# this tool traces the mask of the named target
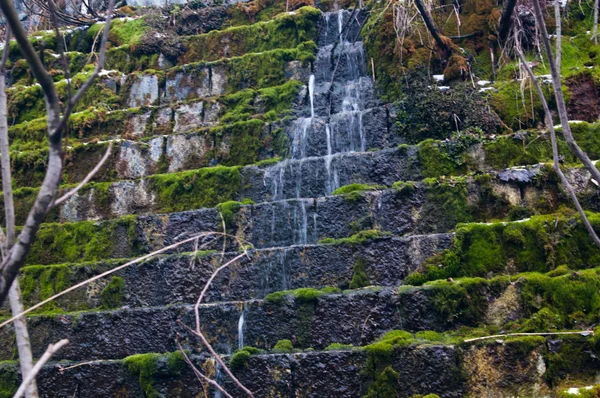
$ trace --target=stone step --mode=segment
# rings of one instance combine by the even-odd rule
[[[177,66],[171,65],[165,68],[146,67],[147,72],[136,71],[125,74],[111,65],[110,54],[106,67],[110,71],[104,73],[95,86],[80,102],[75,111],[85,110],[91,106],[101,106],[111,108],[132,108],[228,94],[250,87],[256,88],[279,84],[290,78],[308,82],[308,77],[301,64],[313,60],[314,37],[317,31],[315,18],[319,19],[320,11],[309,8],[304,8],[270,22],[256,24],[257,29],[273,25],[276,30],[278,26],[292,27],[288,38],[284,32],[277,31],[284,39],[276,40],[269,38],[264,46],[257,45],[251,36],[245,37],[244,31],[247,27],[231,28],[234,37],[229,45],[221,45],[217,32],[201,36],[212,43],[215,39],[214,47],[230,52],[216,56],[202,55],[205,50],[204,41],[188,48],[193,55],[181,57],[182,62]],[[345,42],[340,46],[328,45],[322,48],[314,65],[316,85],[330,81],[344,82],[366,76],[362,42]],[[15,123],[22,123],[46,115],[41,87],[35,84],[27,87],[17,86],[8,89],[9,116]],[[88,72],[73,75],[74,86],[79,87],[87,78]],[[237,47],[246,48],[240,40],[252,40],[252,51],[238,51]],[[313,23],[290,23],[289,18],[308,19]],[[67,81],[62,81],[57,85],[66,87]],[[298,26],[307,31],[300,35]],[[302,47],[304,52],[293,51]],[[337,74],[333,80],[333,69]],[[248,68],[248,65],[261,66]],[[329,64],[335,62],[335,67]],[[122,61],[123,55],[118,59]]]
[[[257,248],[290,246],[296,244],[316,243],[325,238],[343,238],[367,230],[382,231],[396,235],[436,233],[450,231],[460,222],[475,222],[534,214],[536,206],[544,205],[545,212],[551,212],[564,203],[569,203],[550,175],[533,168],[541,176],[534,184],[516,180],[503,181],[501,177],[473,177],[463,180],[427,180],[423,183],[401,183],[392,189],[362,192],[311,199],[287,200],[245,205],[234,202],[224,203],[220,208],[225,218],[227,231]],[[47,264],[131,257],[157,250],[202,232],[222,230],[222,221],[216,208],[146,216],[128,216],[99,222],[87,221],[59,224],[43,224],[28,260],[28,264]],[[578,183],[579,195],[586,209],[598,211],[597,191],[583,170],[572,172],[573,181],[582,180]],[[172,203],[185,203],[191,197],[207,195],[206,191],[182,190],[173,189]],[[220,250],[223,242],[215,237],[209,237],[204,248]],[[62,207],[75,215],[92,214],[93,208]],[[128,195],[134,199],[137,191],[122,191],[119,196],[120,203],[126,208]],[[216,184],[228,180],[218,176],[211,180]],[[193,250],[191,244],[180,248],[188,251]],[[530,172],[522,169],[519,176]],[[147,192],[145,187],[138,192]],[[139,207],[130,210],[141,211]]]
[[[202,331],[219,353],[232,353],[240,343],[268,350],[273,349],[278,341],[288,338],[296,348],[324,349],[334,343],[360,346],[372,343],[390,330],[399,329],[414,332],[429,330],[444,332],[466,327],[486,326],[500,328],[510,325],[515,329],[536,330],[540,316],[555,316],[555,328],[584,328],[596,321],[595,303],[600,298],[598,268],[569,273],[529,273],[497,277],[490,279],[468,278],[437,282],[420,287],[404,286],[397,288],[373,287],[336,293],[329,289],[301,289],[270,294],[263,300],[238,301],[203,304],[199,307]],[[50,343],[66,337],[71,343],[54,358],[75,360],[115,359],[139,353],[173,351],[177,349],[175,339],[178,335],[184,348],[197,353],[201,343],[181,324],[195,326],[193,305],[173,305],[164,307],[128,308],[111,311],[88,311],[58,314],[34,315],[28,318],[34,357],[39,357]],[[14,356],[12,327],[0,328],[0,357],[3,361]],[[562,294],[570,294],[577,306],[565,305]],[[532,290],[543,299],[543,305],[531,294]]]
[[[352,134],[364,135],[373,128],[368,109],[381,106],[375,98],[371,78],[365,77],[359,60],[336,67],[337,77],[333,82],[323,81],[318,77],[325,72],[320,69],[330,67],[317,61],[313,68],[317,76],[312,100],[306,87],[297,96],[293,95],[299,87],[298,80],[309,85],[310,67],[298,61],[307,57],[311,50],[303,51],[279,49],[268,52],[247,54],[245,57],[255,57],[257,61],[271,63],[270,67],[255,72],[255,76],[236,77],[244,72],[239,69],[244,62],[244,57],[231,58],[208,64],[196,63],[170,69],[165,72],[134,73],[127,76],[113,71],[102,75],[95,89],[83,99],[69,126],[72,143],[119,137],[136,140],[164,134],[187,132],[218,124],[222,120],[229,123],[272,111],[282,114],[303,114],[311,118],[311,107],[317,117],[331,124],[332,153],[346,151],[335,143],[346,138],[336,136],[342,133],[352,142]],[[10,117],[18,123],[9,129],[9,137],[15,142],[12,146],[17,148],[32,141],[44,143],[47,135],[42,91],[38,85],[26,88],[9,90]],[[357,42],[346,50],[334,49],[330,46],[319,50],[319,54],[330,52],[342,57],[351,51],[362,51],[362,42]],[[83,73],[74,77],[75,85],[81,83],[88,75]],[[28,101],[28,107],[21,106],[24,100]],[[386,130],[394,123],[383,124]],[[357,147],[349,150],[361,150],[360,142]],[[320,138],[324,145],[324,129]],[[319,153],[327,154],[327,147]],[[292,140],[293,133],[287,132]],[[23,118],[18,112],[25,112]],[[122,110],[106,111],[113,108]],[[98,109],[90,110],[91,105]]]
[[[371,349],[312,351],[289,353],[257,353],[240,362],[232,370],[237,378],[258,397],[291,397],[301,393],[303,397],[323,397],[356,398],[392,390],[399,397],[406,398],[433,393],[443,398],[490,395],[499,397],[518,396],[556,396],[563,389],[562,384],[565,377],[581,380],[593,380],[593,373],[599,369],[589,350],[589,339],[582,337],[574,339],[556,337],[546,339],[539,337],[516,338],[458,346],[416,339],[408,344],[391,345],[381,352]],[[151,353],[122,359],[86,363],[67,361],[51,363],[43,367],[37,379],[42,397],[71,396],[75,390],[85,397],[119,396],[132,398],[150,394],[181,398],[205,394],[212,396],[214,391],[201,385],[179,353],[155,354]],[[585,352],[581,365],[572,366],[569,373],[556,374],[547,367],[564,365],[561,355],[567,353],[570,348]],[[0,371],[5,377],[5,389],[10,395],[17,389],[19,378],[16,363],[7,361],[0,364]],[[214,360],[203,355],[188,354],[197,368],[214,377],[216,372]],[[233,396],[243,396],[227,376],[221,374],[218,381]],[[565,381],[572,386],[574,381]]]
[[[214,390],[210,388],[205,389],[178,354],[151,354],[115,361],[97,361],[61,373],[56,362],[44,367],[37,379],[41,397],[70,396],[74,390],[87,397],[97,397],[116,396],[136,398],[153,392],[173,398],[199,396],[206,392],[213,396]],[[257,397],[290,397],[302,392],[303,397],[322,397],[324,393],[329,397],[350,398],[363,396],[372,382],[373,375],[362,376],[361,371],[367,368],[368,354],[364,351],[338,351],[334,350],[285,354],[252,355],[246,366],[233,371],[236,376]],[[408,346],[394,354],[392,361],[399,374],[401,397],[408,397],[416,393],[437,393],[441,398],[461,397],[466,387],[457,367],[458,351],[455,347],[437,345]],[[5,362],[0,365],[0,372],[7,375],[7,381],[13,381],[15,391],[18,378],[15,363]],[[191,355],[192,360],[198,368],[215,372],[214,361],[201,356]],[[140,375],[135,366],[138,360],[145,360],[154,365],[150,374],[145,374],[144,384],[140,383]],[[237,398],[244,395],[224,376],[220,381],[227,391]],[[59,365],[65,368],[79,364],[76,362],[61,361]],[[333,362],[336,366],[325,366]],[[43,395],[50,392],[54,395]]]
[[[222,19],[220,25],[216,19],[207,22],[209,33],[176,36],[166,54],[161,53],[161,41],[159,36],[154,46],[148,43],[131,45],[127,43],[115,43],[119,39],[118,35],[111,35],[106,56],[106,69],[116,70],[126,74],[150,69],[157,70],[164,70],[176,65],[181,65],[192,62],[210,62],[232,57],[241,56],[247,53],[268,51],[273,49],[295,47],[305,41],[318,41],[317,33],[322,29],[318,27],[326,21],[320,10],[311,7],[303,7],[292,12],[283,12],[268,21],[235,26],[225,27]],[[96,31],[94,26],[88,33],[85,29],[75,29],[65,36],[67,47],[70,51],[66,54],[72,67],[71,74],[79,72],[90,60],[88,56]],[[44,42],[45,56],[49,69],[60,71],[63,69],[53,33],[44,32],[45,39],[41,35],[39,41],[33,40],[35,48],[39,46],[39,42]],[[11,70],[11,80],[20,83],[32,84],[18,52],[13,50],[11,45],[10,56],[16,67]],[[122,25],[139,25],[143,19],[117,19],[115,23]],[[342,11],[347,20],[351,14]],[[210,19],[210,15],[205,16]]]
[[[217,276],[206,293],[205,302],[260,299],[276,291],[303,288],[320,288],[331,286],[346,289],[350,286],[369,284],[383,286],[399,285],[406,276],[417,269],[427,258],[451,246],[452,234],[432,234],[404,238],[392,237],[383,237],[350,244],[336,244],[304,245],[281,248],[249,250],[248,257],[242,258]],[[212,274],[214,267],[235,257],[241,253],[203,252],[199,254],[186,253],[161,256],[129,267],[108,277],[60,298],[53,304],[46,307],[70,312],[97,308],[148,307],[195,302],[200,289]],[[29,266],[22,269],[21,283],[25,305],[29,307],[60,291],[129,261],[118,259],[104,262],[42,266]],[[0,316],[10,314],[7,306],[0,312]],[[354,276],[363,278],[361,283],[351,282]]]
[[[152,105],[167,104],[179,101],[228,95],[251,87],[257,89],[281,85],[290,80],[299,80],[307,83],[317,46],[312,42],[306,42],[291,48],[278,49],[256,53],[250,53],[213,62],[197,62],[171,68],[164,71],[150,71],[126,75],[111,71],[100,78],[93,91],[89,89],[73,111],[79,112],[94,106],[109,110],[113,109],[141,107]],[[16,123],[22,123],[46,116],[42,90],[38,84],[24,88],[14,88],[7,90],[9,117]],[[89,73],[85,72],[73,77],[74,86],[78,87],[84,82]],[[43,130],[39,126],[43,122],[37,121],[34,126],[37,130]],[[64,81],[56,85],[66,87],[67,82]],[[249,69],[248,65],[262,65]]]

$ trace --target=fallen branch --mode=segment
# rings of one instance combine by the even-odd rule
[[[99,162],[78,185],[59,198],[54,202],[54,206],[57,206],[64,202],[80,190],[84,185],[88,183],[104,164],[109,157],[112,151],[113,146],[113,142],[111,141],[108,147],[106,152],[102,158]]]
[[[464,340],[465,343],[484,340],[488,339],[509,337],[516,336],[536,336],[559,335],[573,335],[578,334],[583,336],[594,335],[594,333],[591,329],[586,331],[570,332],[545,332],[533,333],[535,332],[528,333],[522,332],[524,333],[516,333],[493,335],[487,336],[469,339]]]
[[[63,339],[54,344],[50,344],[47,349],[43,355],[35,365],[27,376],[23,381],[15,394],[13,398],[20,398],[23,394],[28,386],[33,380],[39,372],[44,364],[61,348],[70,342],[66,339]]]

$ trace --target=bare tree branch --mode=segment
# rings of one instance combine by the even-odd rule
[[[44,67],[42,62],[35,52],[20,22],[11,0],[0,0],[0,8],[3,12],[9,25],[14,33],[23,55],[36,79],[40,84],[45,95],[49,140],[49,154],[46,174],[35,201],[29,213],[25,224],[17,240],[0,267],[0,306],[4,301],[10,288],[20,269],[24,265],[27,254],[38,230],[46,215],[51,208],[62,177],[61,136],[75,105],[89,87],[102,68],[105,58],[107,38],[115,0],[110,0],[102,41],[101,54],[96,68],[90,77],[79,89],[65,108],[61,119],[60,114],[60,102],[52,79]]]
[[[498,42],[503,46],[509,34],[513,19],[512,18],[517,1],[515,0],[508,0],[506,4],[500,19],[498,27],[499,27],[498,34]]]
[[[2,243],[2,259],[4,260],[13,244],[15,236],[14,200],[12,189],[11,164],[9,145],[7,115],[7,102],[5,77],[11,34],[11,27],[7,25],[4,50],[0,64],[0,165],[2,175],[2,185],[6,225],[6,234]],[[20,317],[14,320],[14,327],[20,368],[23,377],[27,377],[32,371],[33,365],[33,359],[26,318]],[[9,300],[12,314],[15,315],[24,312],[24,307],[18,278],[14,279],[9,291]],[[31,398],[39,397],[36,383],[34,379],[26,387],[26,397]]]
[[[562,335],[575,335],[575,334],[588,336],[589,335],[594,335],[594,332],[591,330],[587,331],[565,332],[548,332],[516,333],[511,333],[507,334],[493,335],[481,337],[468,339],[464,340],[465,343],[478,341],[495,338],[501,338],[515,336],[539,336]]]
[[[577,144],[572,134],[568,120],[568,115],[562,90],[560,74],[556,66],[555,59],[552,54],[552,49],[550,43],[539,0],[533,0],[534,14],[544,48],[547,55],[548,61],[550,67],[554,92],[559,116],[564,136],[568,146],[577,157],[590,172],[595,180],[600,182],[600,172],[586,154]]]
[[[234,398],[225,390],[215,381],[211,379],[198,370],[196,366],[192,362],[188,356],[183,349],[178,339],[175,340],[179,349],[183,356],[185,361],[200,381],[205,381],[212,385],[212,386],[218,390],[228,398]]]
[[[29,375],[25,377],[16,393],[13,398],[20,398],[23,394],[28,384],[34,379],[41,369],[44,364],[61,348],[70,342],[66,339],[63,339],[54,344],[50,344],[45,352],[33,368]]]
[[[221,233],[215,232],[203,232],[178,242],[133,260],[109,270],[103,273],[88,279],[64,290],[40,302],[29,308],[20,314],[0,323],[0,328],[6,326],[19,316],[25,315],[49,302],[54,300],[74,290],[84,286],[94,281],[114,273],[131,265],[143,262],[155,256],[183,245],[203,237],[206,237],[212,235],[222,235]]]
[[[429,13],[423,4],[422,0],[414,0],[420,14],[424,21],[427,28],[440,48],[447,54],[451,53],[450,49],[446,42],[442,39],[437,30]]]
[[[113,146],[113,142],[111,141],[108,146],[107,150],[100,161],[98,163],[78,185],[65,194],[59,198],[54,202],[54,206],[57,206],[64,202],[79,191],[82,187],[90,181],[93,177],[102,167],[111,154]]]
[[[553,166],[561,181],[561,182],[567,191],[577,210],[583,223],[595,244],[600,248],[600,240],[588,219],[581,205],[573,188],[560,167],[558,146],[550,110],[549,108],[538,81],[532,70],[527,63],[523,54],[519,47],[515,45],[515,50],[519,57],[523,66],[526,70],[532,80],[542,103],[545,112],[548,128],[550,132],[553,155]]]
[[[593,27],[593,31],[591,39],[592,39],[597,46],[598,43],[598,16],[600,5],[600,0],[595,0],[594,5]]]

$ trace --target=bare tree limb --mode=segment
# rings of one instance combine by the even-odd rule
[[[540,31],[541,40],[546,52],[551,72],[553,86],[556,102],[564,137],[570,149],[590,172],[595,180],[600,182],[600,172],[586,154],[577,144],[572,134],[568,120],[568,115],[562,90],[560,74],[556,66],[555,59],[552,54],[552,49],[550,43],[539,0],[532,0],[537,27]]]
[[[114,273],[131,265],[143,262],[155,256],[178,247],[182,245],[193,241],[200,238],[212,235],[223,235],[216,232],[206,232],[204,233],[200,233],[188,238],[148,254],[140,257],[95,276],[77,284],[66,289],[34,305],[23,312],[1,323],[0,324],[0,329],[13,321],[19,316],[25,315],[49,302],[54,300],[72,291],[104,277]]]
[[[442,39],[437,30],[429,13],[423,4],[422,0],[414,0],[418,10],[427,28],[438,45],[445,53],[450,55],[451,51],[447,43]]]
[[[216,351],[214,349],[200,330],[195,330],[186,325],[180,320],[178,320],[178,323],[183,326],[189,331],[201,339],[202,343],[206,346],[208,350],[215,359],[223,369],[236,385],[246,393],[249,397],[253,397],[253,393],[248,390],[233,374]]]
[[[555,18],[556,24],[556,32],[555,52],[556,52],[555,56],[555,60],[558,73],[560,75],[561,66],[562,44],[562,24],[560,7],[560,0],[555,0],[554,3]]]
[[[50,344],[45,352],[33,368],[31,373],[25,377],[19,388],[15,394],[13,398],[20,398],[23,394],[28,384],[34,379],[41,369],[44,364],[61,348],[70,342],[67,339],[63,339],[54,344]]]
[[[593,31],[592,35],[591,40],[593,40],[596,45],[598,44],[598,16],[600,5],[600,0],[595,0],[594,5],[593,27]]]
[[[215,381],[211,379],[198,370],[196,366],[192,362],[188,356],[183,349],[178,339],[175,340],[179,349],[183,356],[185,361],[200,381],[205,381],[212,385],[212,386],[218,390],[228,398],[234,398],[225,390]]]
[[[91,85],[93,80],[99,73],[104,63],[108,33],[114,5],[114,0],[110,0],[102,41],[101,54],[96,68],[90,77],[79,89],[67,105],[61,119],[60,110],[60,102],[52,79],[44,67],[42,62],[35,52],[20,21],[11,0],[0,0],[0,8],[4,14],[7,22],[14,34],[22,53],[35,77],[45,94],[49,140],[49,150],[47,171],[35,201],[29,213],[25,224],[15,243],[0,267],[0,305],[4,302],[13,281],[17,276],[20,268],[24,265],[26,257],[35,238],[36,233],[52,205],[62,177],[61,136],[76,103]]]
[[[560,167],[558,147],[556,135],[553,124],[551,113],[538,81],[532,70],[527,63],[523,54],[519,47],[515,45],[515,49],[520,59],[523,66],[529,75],[536,89],[541,101],[545,112],[547,124],[550,132],[553,155],[553,166],[562,183],[572,200],[578,212],[583,223],[595,244],[600,248],[600,240],[588,219],[583,208],[582,207],[573,188]]]
[[[478,341],[495,338],[500,338],[516,336],[538,336],[561,335],[576,335],[574,334],[583,335],[594,335],[594,332],[591,330],[587,331],[567,332],[544,332],[534,333],[536,332],[528,333],[511,333],[507,334],[493,335],[481,337],[468,339],[464,340],[465,343]]]
[[[512,24],[513,18],[512,18],[517,1],[515,0],[508,0],[501,16],[498,27],[499,27],[498,34],[498,42],[503,45],[507,38]]]
[[[15,236],[14,200],[12,189],[11,164],[9,145],[7,115],[7,102],[5,77],[11,34],[10,26],[7,26],[5,34],[5,45],[0,66],[0,166],[2,174],[2,184],[5,213],[5,222],[6,234],[2,243],[2,259],[4,260],[13,244]],[[27,377],[32,372],[33,364],[33,359],[26,318],[20,317],[14,320],[14,328],[19,359],[19,364],[23,377]],[[9,291],[9,300],[12,314],[15,315],[24,312],[24,307],[18,278],[15,278]],[[35,379],[26,386],[25,393],[28,398],[35,398],[39,397]]]
[[[93,177],[102,167],[111,154],[113,146],[113,142],[111,141],[108,146],[107,150],[100,161],[98,163],[78,185],[65,194],[59,198],[54,202],[54,206],[57,206],[64,202],[79,191],[82,187],[90,181]]]

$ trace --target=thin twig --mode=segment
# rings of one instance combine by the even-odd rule
[[[465,343],[495,338],[500,338],[516,336],[536,336],[559,335],[573,335],[577,334],[586,336],[590,335],[594,335],[594,333],[591,329],[587,331],[567,332],[544,332],[534,333],[536,332],[528,333],[516,333],[493,335],[487,336],[469,339],[464,340]]]
[[[39,372],[44,364],[61,348],[70,342],[66,339],[63,339],[54,344],[50,344],[45,352],[38,362],[35,365],[31,371],[23,381],[15,394],[13,398],[20,398],[26,390],[27,386],[32,382],[35,377]]]
[[[179,349],[183,356],[185,361],[200,381],[205,381],[207,382],[217,389],[228,398],[234,398],[224,389],[215,381],[211,379],[199,371],[194,365],[190,359],[185,352],[178,339],[176,339],[176,343]]]
[[[54,206],[57,206],[64,202],[79,191],[84,185],[88,183],[104,164],[111,154],[113,146],[113,142],[111,141],[108,146],[107,150],[102,158],[99,162],[77,186],[59,198],[54,202]]]
[[[149,259],[157,255],[178,247],[201,237],[204,237],[212,235],[222,235],[221,233],[215,232],[205,232],[196,235],[153,252],[133,260],[86,280],[64,290],[38,303],[19,314],[1,323],[0,328],[4,327],[15,319],[32,311],[55,299],[64,295],[78,288],[86,285],[94,281],[116,272],[129,266]]]
[[[189,331],[201,339],[203,343],[211,354],[227,374],[234,382],[237,386],[245,392],[249,397],[253,397],[253,393],[248,390],[233,374],[227,366],[222,359],[216,352],[203,334],[200,330],[193,330],[188,326],[184,324],[181,320],[178,320],[178,323],[183,326]]]

